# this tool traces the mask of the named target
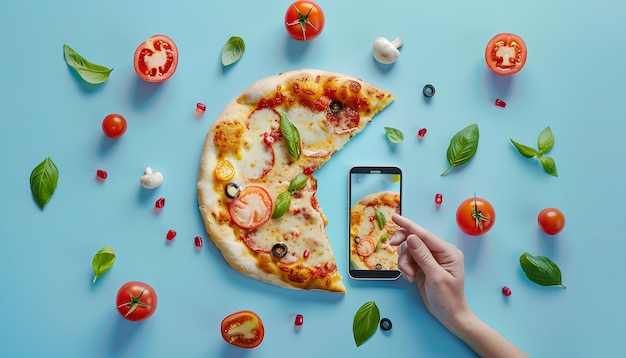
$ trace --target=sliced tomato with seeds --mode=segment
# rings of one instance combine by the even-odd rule
[[[494,36],[488,43],[485,50],[485,57],[487,65],[494,73],[505,76],[514,74],[518,72],[524,67],[527,56],[527,48],[525,43],[520,36],[510,33],[501,33]]]
[[[222,320],[220,329],[223,339],[230,344],[234,345],[241,348],[253,348],[258,346],[262,341],[264,337],[264,326],[259,316],[254,312],[247,310],[243,310],[229,315]]]
[[[238,226],[244,229],[250,230],[258,228],[267,222],[271,216],[273,211],[273,202],[268,192],[263,188],[259,186],[247,186],[241,190],[239,196],[233,199],[229,205],[229,211],[232,221]]]
[[[143,80],[149,82],[162,82],[170,78],[174,73],[177,67],[178,61],[178,50],[173,40],[165,35],[155,35],[139,45],[136,50],[134,56],[134,65],[137,75]]]

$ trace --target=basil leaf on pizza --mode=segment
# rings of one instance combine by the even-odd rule
[[[346,292],[326,230],[328,219],[324,214],[317,198],[318,182],[313,174],[350,140],[358,140],[358,135],[375,116],[393,101],[394,96],[379,88],[352,76],[313,69],[305,69],[285,72],[254,82],[228,103],[214,121],[206,136],[200,166],[198,185],[198,202],[208,235],[232,268],[252,278],[285,288]],[[386,241],[377,254],[371,256],[381,260],[380,267],[386,267],[392,256],[381,255],[384,251],[391,255],[391,247]],[[237,189],[238,196],[228,194],[228,187]],[[394,230],[389,220],[384,230]],[[281,255],[275,255],[276,248],[281,248]]]
[[[293,123],[289,120],[284,112],[280,112],[280,129],[284,139],[285,139],[289,153],[295,160],[299,159],[301,152],[301,142],[300,135],[298,130]]]

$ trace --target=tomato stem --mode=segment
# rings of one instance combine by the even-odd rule
[[[475,220],[475,228],[479,228],[482,233],[483,230],[483,221],[492,221],[492,219],[487,217],[482,214],[482,209],[478,210],[476,195],[474,195],[474,206],[472,212],[472,216]]]
[[[143,289],[141,293],[137,296],[133,296],[133,294],[129,292],[130,299],[131,300],[127,302],[120,305],[116,307],[119,308],[126,306],[126,307],[131,306],[129,310],[124,316],[125,317],[126,317],[132,313],[136,308],[140,306],[145,307],[150,307],[153,305],[147,303],[141,302],[141,297],[145,291],[147,289]]]
[[[296,5],[295,4],[293,5],[298,15],[298,19],[290,23],[287,23],[288,26],[292,26],[298,24],[300,25],[302,32],[304,41],[306,41],[306,24],[310,25],[313,29],[317,31],[318,29],[313,25],[309,19],[309,16],[313,8],[312,4],[311,6],[306,14],[302,14]]]

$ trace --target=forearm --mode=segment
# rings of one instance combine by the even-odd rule
[[[459,319],[455,324],[445,325],[450,331],[462,340],[478,354],[482,357],[496,358],[501,357],[513,358],[518,357],[528,357],[527,355],[499,333],[472,313],[469,313],[465,318]]]

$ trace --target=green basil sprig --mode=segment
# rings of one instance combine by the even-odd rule
[[[386,224],[386,219],[383,213],[377,208],[376,207],[375,212],[376,219],[380,229],[383,229]]]
[[[280,193],[277,198],[275,204],[274,210],[272,216],[273,219],[277,219],[283,216],[288,210],[290,206],[293,193],[304,188],[309,178],[305,175],[301,173],[291,180],[289,185],[288,190]]]
[[[511,142],[522,156],[529,158],[537,157],[545,172],[553,176],[558,177],[556,166],[554,159],[544,154],[548,152],[554,147],[555,140],[553,133],[549,126],[540,132],[538,139],[538,149],[536,150],[533,148],[519,143],[510,138],[509,138]]]
[[[358,347],[366,341],[375,333],[380,320],[380,313],[375,301],[371,301],[362,305],[355,314],[353,321],[353,335],[356,346]]]
[[[48,203],[57,186],[59,174],[57,167],[50,157],[47,157],[32,170],[30,177],[30,185],[31,191],[36,202],[41,209]]]
[[[77,72],[84,81],[93,84],[99,84],[106,81],[113,70],[103,66],[91,63],[80,55],[67,45],[63,44],[64,52],[65,62]]]
[[[95,283],[98,278],[110,269],[114,262],[116,257],[115,252],[111,246],[105,246],[96,253],[93,258],[92,262],[92,266],[94,273],[94,277],[92,283]]]
[[[245,45],[244,41],[241,37],[233,36],[227,40],[222,49],[221,59],[223,66],[227,66],[232,64],[240,60],[243,55],[245,51]]]
[[[403,132],[398,129],[391,127],[384,127],[387,137],[388,138],[390,142],[397,144],[401,143],[404,139],[404,135]]]
[[[453,167],[461,166],[469,161],[475,154],[477,150],[479,141],[479,129],[477,124],[471,124],[454,135],[451,139],[447,151],[447,159],[450,165],[445,171],[439,175],[443,176]]]
[[[543,286],[550,286],[559,285],[566,289],[566,287],[562,282],[561,272],[558,266],[548,258],[544,256],[534,256],[527,252],[525,252],[519,257],[520,264],[527,277],[532,281]]]
[[[295,159],[299,159],[301,152],[301,140],[300,135],[298,130],[293,123],[289,120],[284,112],[280,112],[280,128],[282,135],[286,142],[288,150],[291,156]]]

